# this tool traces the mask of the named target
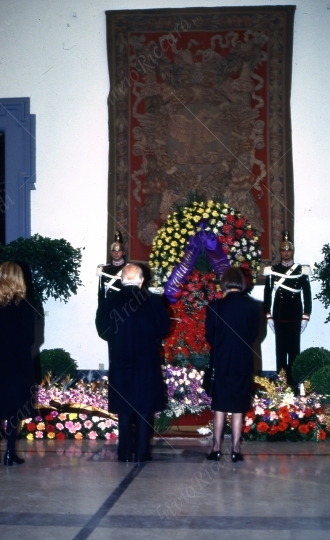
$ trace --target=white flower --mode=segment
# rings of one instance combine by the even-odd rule
[[[207,435],[213,432],[208,428],[204,427],[205,428],[201,428],[197,429],[198,433],[202,435]]]
[[[259,406],[256,406],[255,409],[255,414],[258,415],[263,415],[264,411],[264,409]]]

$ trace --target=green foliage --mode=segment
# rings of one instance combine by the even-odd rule
[[[321,302],[327,309],[330,305],[330,245],[327,244],[323,246],[321,253],[324,254],[324,260],[320,263],[315,263],[314,269],[311,280],[315,281],[321,281],[321,291],[317,294],[315,298],[321,301]],[[330,312],[325,321],[327,324],[330,320]]]
[[[77,362],[71,358],[70,354],[63,349],[59,348],[54,349],[45,349],[41,351],[40,356],[41,375],[42,381],[50,372],[52,379],[56,378],[61,380],[65,378],[74,378],[76,374],[77,366]]]
[[[319,369],[311,376],[310,381],[313,390],[319,394],[326,395],[330,395],[330,366],[329,364]]]
[[[330,351],[327,350],[321,347],[312,347],[305,350],[300,354],[296,357],[292,367],[292,375],[295,382],[298,383],[302,382],[306,380],[311,380],[313,375],[320,370],[320,369],[330,365]]]
[[[35,299],[44,302],[50,297],[67,302],[70,296],[77,293],[77,289],[82,283],[79,278],[79,272],[82,257],[80,248],[74,249],[65,239],[51,239],[37,234],[29,238],[19,238],[4,246],[0,244],[0,263],[7,261],[12,261],[26,265],[29,267],[32,273],[32,282],[34,290]]]

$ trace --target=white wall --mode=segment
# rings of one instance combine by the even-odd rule
[[[109,89],[106,54],[105,11],[113,9],[262,5],[288,5],[294,2],[257,0],[223,2],[211,1],[160,1],[70,0],[2,0],[0,18],[0,63],[1,85],[0,97],[31,97],[31,114],[37,115],[37,178],[36,191],[32,192],[32,232],[53,238],[65,238],[75,247],[84,247],[81,277],[84,285],[68,304],[50,301],[44,306],[47,311],[44,348],[62,347],[70,353],[83,369],[97,369],[100,363],[107,363],[107,344],[99,339],[94,328],[97,281],[95,274],[96,263],[105,262],[107,211],[107,167],[108,149],[106,100]],[[292,100],[293,151],[295,184],[295,227],[296,261],[312,264],[321,260],[321,247],[329,241],[328,184],[330,161],[328,149],[330,145],[328,90],[330,86],[329,51],[330,41],[330,11],[327,0],[299,0],[295,17]],[[324,324],[326,311],[318,301],[314,301],[313,314],[309,327],[302,337],[302,348],[319,345],[330,349],[329,336],[330,327]],[[273,336],[269,336],[263,346],[263,370],[275,369]],[[258,286],[255,295],[261,298],[262,290]],[[313,295],[318,291],[318,284],[313,283]]]

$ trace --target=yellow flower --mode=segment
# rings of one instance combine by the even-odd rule
[[[181,232],[182,235],[185,235],[187,231],[186,229],[182,229]]]
[[[45,426],[44,422],[39,422],[37,425],[37,430],[40,431],[45,430]]]
[[[210,222],[211,225],[215,225],[216,223],[216,219],[211,219]]]
[[[54,439],[55,437],[55,433],[53,432],[49,432],[47,435],[48,438],[50,439]]]
[[[185,243],[186,242],[185,238],[181,238],[180,241],[181,243]]]
[[[29,433],[26,438],[28,440],[33,440],[34,439],[34,435],[31,433]]]
[[[69,419],[72,420],[74,420],[78,418],[77,413],[70,413],[69,415]]]
[[[197,212],[201,214],[203,214],[204,211],[203,208],[198,208]]]
[[[215,210],[212,211],[212,216],[217,217],[219,216],[219,213]]]
[[[178,245],[176,241],[172,241],[171,243],[171,247],[172,246],[176,247]]]
[[[197,222],[196,223],[200,221],[201,217],[200,219],[200,216],[194,216],[193,219],[193,221]]]
[[[171,234],[173,232],[173,228],[172,227],[168,227],[166,230],[168,234]]]
[[[209,218],[209,214],[205,212],[204,214],[203,212],[203,218],[208,219]]]
[[[179,239],[181,235],[180,235],[177,231],[174,235],[175,238]]]

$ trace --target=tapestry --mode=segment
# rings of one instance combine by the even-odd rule
[[[214,8],[114,11],[106,11],[108,60],[110,77],[109,110],[109,141],[108,247],[113,240],[115,230],[121,230],[127,250],[127,261],[148,262],[153,237],[175,205],[184,204],[192,191],[205,198],[227,203],[244,216],[258,233],[263,261],[268,264],[276,258],[283,231],[289,229],[293,240],[293,178],[291,136],[290,101],[294,6]]]

